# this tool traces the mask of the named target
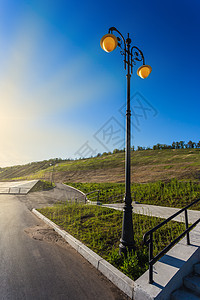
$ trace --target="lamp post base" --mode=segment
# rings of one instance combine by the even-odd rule
[[[123,254],[126,258],[127,256],[127,247],[126,246],[122,244],[121,240],[120,239],[121,244],[120,242],[119,249],[119,254],[122,255]]]
[[[132,203],[131,196],[132,195],[129,195],[125,196],[125,203],[123,211],[123,216],[122,235],[120,240],[119,251],[120,256],[122,253],[126,256],[127,255],[127,251],[130,252],[135,250],[135,246],[133,229],[132,212],[132,208],[131,201]]]
[[[119,252],[120,256],[121,255],[123,254],[126,258],[127,257],[127,253],[130,252],[134,251],[135,250],[135,246],[134,244],[130,245],[125,245],[126,243],[120,239]]]

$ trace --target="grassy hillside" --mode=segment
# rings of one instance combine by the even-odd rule
[[[104,155],[99,157],[84,159],[73,161],[61,161],[57,162],[53,170],[53,166],[49,165],[54,161],[52,160],[32,163],[20,166],[9,167],[0,169],[0,180],[33,179],[38,179],[51,180],[53,174],[53,181],[60,182],[124,182],[125,162],[125,153],[115,153],[117,154]],[[176,178],[180,180],[189,180],[200,181],[200,149],[168,149],[164,150],[153,150],[135,151],[131,153],[132,175],[132,182],[141,183],[154,182],[158,180],[168,180],[172,178]]]
[[[22,177],[37,173],[39,169],[40,170],[44,170],[48,168],[53,161],[54,160],[43,160],[45,161],[35,162],[30,163],[23,165],[18,165],[10,167],[0,168],[0,180],[14,179],[15,178]]]

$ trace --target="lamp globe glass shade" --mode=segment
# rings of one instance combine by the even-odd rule
[[[152,70],[151,66],[147,65],[145,65],[141,66],[139,69],[138,67],[137,74],[138,76],[144,79],[148,77]]]
[[[107,34],[105,35],[101,38],[101,39],[100,43],[101,47],[104,51],[109,52],[114,51],[118,44],[118,41],[115,35],[111,34]]]

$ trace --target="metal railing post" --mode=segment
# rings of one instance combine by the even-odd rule
[[[188,228],[188,216],[187,209],[185,209],[185,223],[186,231]],[[188,231],[186,235],[187,241],[187,245],[190,245],[190,240],[189,233]]]
[[[152,284],[153,282],[153,266],[151,262],[151,261],[153,258],[153,233],[150,233],[149,240],[149,283]]]

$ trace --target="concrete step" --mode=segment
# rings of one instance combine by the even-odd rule
[[[171,294],[171,296],[170,300],[198,300],[200,299],[199,296],[198,296],[194,294],[190,291],[184,288],[180,288],[182,289],[179,289],[175,291]]]
[[[183,282],[185,287],[195,293],[200,295],[200,276],[191,274],[189,275],[185,277],[184,276]],[[199,298],[200,300],[200,297]]]
[[[198,263],[194,265],[194,273],[200,275],[200,263]]]

